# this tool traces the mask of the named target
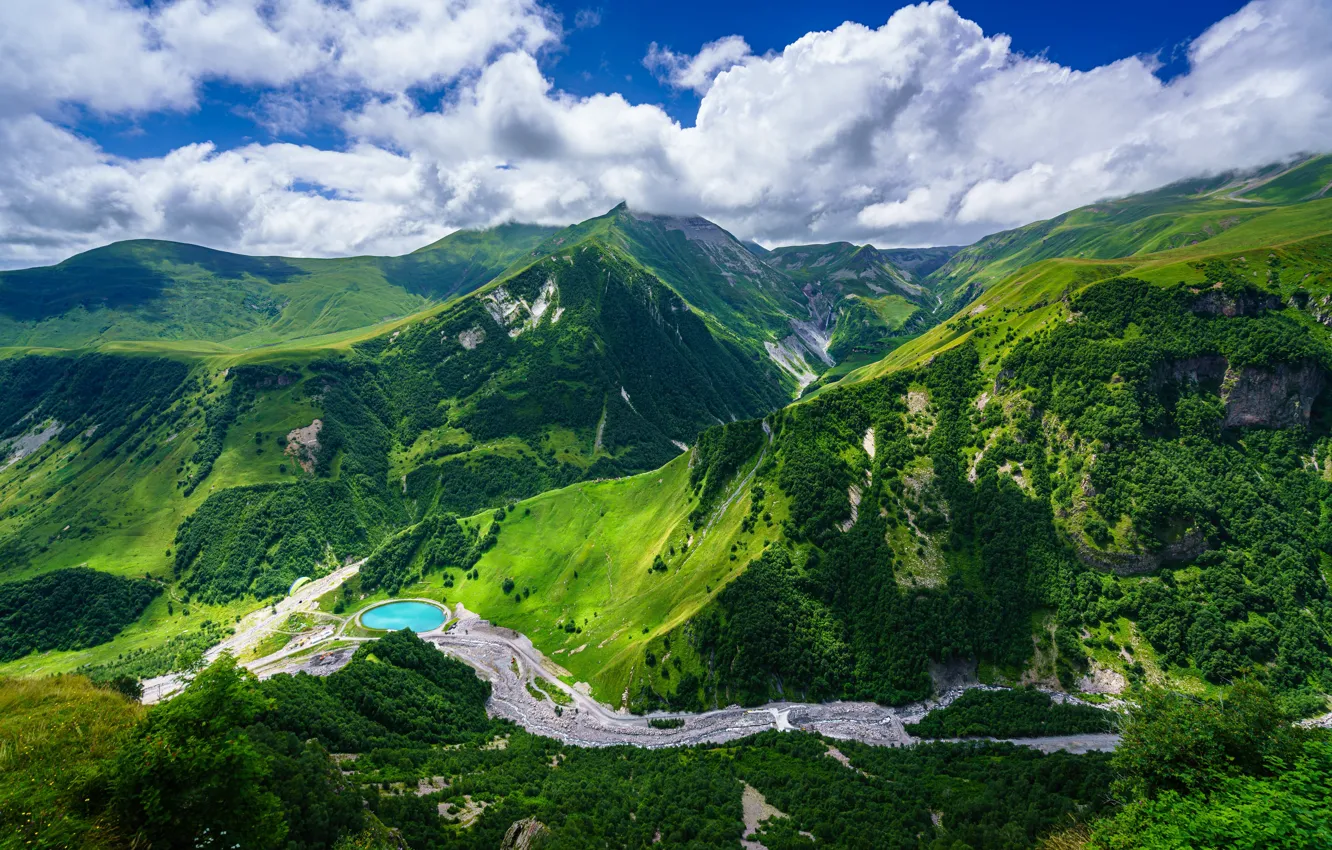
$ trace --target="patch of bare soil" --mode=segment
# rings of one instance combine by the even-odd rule
[[[0,459],[4,459],[0,469],[7,468],[37,451],[63,430],[64,425],[57,420],[49,420],[39,428],[35,428],[24,434],[7,442],[0,442]]]
[[[320,445],[318,438],[323,426],[322,420],[316,418],[309,426],[294,429],[288,433],[285,453],[295,459],[306,473],[313,473]]]
[[[485,330],[478,326],[459,333],[458,340],[464,349],[473,350],[485,341],[486,337]]]
[[[1127,682],[1124,676],[1117,671],[1094,662],[1090,674],[1082,677],[1078,684],[1078,690],[1084,693],[1117,695],[1123,693],[1127,686]]]
[[[743,789],[742,801],[744,828],[740,845],[747,850],[768,850],[762,843],[751,838],[762,826],[765,821],[775,818],[790,818],[787,814],[770,805],[761,793],[747,783],[742,783]],[[801,830],[801,834],[813,839],[813,834]]]
[[[464,805],[459,808],[448,802],[438,804],[438,814],[447,820],[458,822],[463,828],[469,828],[474,825],[484,810],[490,803],[486,801],[474,801],[470,795],[463,795]]]

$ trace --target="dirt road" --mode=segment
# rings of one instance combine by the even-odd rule
[[[267,608],[260,609],[246,616],[237,626],[234,634],[206,651],[203,658],[209,664],[224,652],[229,652],[237,657],[242,657],[266,637],[281,628],[292,613],[316,610],[319,597],[336,588],[360,570],[363,560],[341,567],[328,575],[299,587],[292,595]],[[188,678],[183,674],[169,674],[143,681],[143,704],[154,704],[182,689]],[[315,644],[333,637],[332,629],[321,628],[292,642],[277,653],[246,665],[249,669],[257,669],[303,651]]]

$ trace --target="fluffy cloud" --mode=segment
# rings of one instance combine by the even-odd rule
[[[704,45],[700,52],[692,56],[679,54],[654,42],[650,44],[643,64],[663,81],[677,88],[691,89],[700,94],[706,94],[717,75],[743,62],[751,57],[750,47],[741,36],[731,35]]]
[[[397,93],[414,86],[446,83],[511,48],[533,52],[559,39],[558,21],[534,0],[360,0],[344,3],[321,0],[171,0],[150,5],[120,0],[6,0],[0,7],[0,109],[47,110],[71,104],[109,113],[192,107],[198,83],[213,79],[254,86],[286,86],[301,82],[323,87]]]
[[[540,67],[539,50],[558,42],[560,23],[528,0],[364,0],[337,4],[318,0],[176,0],[147,9],[109,0],[61,0],[50,27],[37,26],[37,4],[13,0],[0,10],[0,156],[0,261],[10,265],[53,259],[110,239],[157,235],[264,253],[331,254],[407,250],[458,226],[487,225],[510,219],[562,224],[602,212],[622,199],[641,209],[705,214],[744,236],[771,242],[847,239],[885,244],[956,244],[1106,197],[1146,189],[1199,173],[1261,165],[1301,151],[1327,148],[1332,135],[1332,8],[1327,0],[1257,0],[1200,35],[1190,47],[1188,72],[1162,83],[1150,57],[1131,57],[1083,73],[1013,52],[1005,35],[987,35],[943,2],[903,8],[879,28],[852,24],[806,35],[779,52],[756,57],[738,35],[710,43],[692,57],[655,47],[647,60],[670,84],[701,93],[694,125],[682,127],[657,106],[630,103],[616,93],[579,98],[555,89]],[[61,110],[76,107],[116,113],[189,107],[201,82],[215,78],[263,87],[275,121],[305,122],[303,94],[318,90],[333,98],[329,113],[349,141],[340,151],[273,143],[220,152],[202,141],[155,159],[117,160],[61,127]],[[409,90],[422,85],[446,92],[436,109],[423,109]]]

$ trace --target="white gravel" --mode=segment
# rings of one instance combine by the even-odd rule
[[[536,649],[526,635],[485,621],[458,603],[454,618],[440,630],[420,634],[423,639],[472,667],[493,686],[487,713],[512,721],[533,733],[579,746],[631,745],[654,748],[726,742],[768,730],[814,732],[837,740],[855,740],[879,746],[902,746],[918,743],[903,727],[957,698],[967,687],[949,688],[939,699],[892,707],[865,702],[796,703],[776,702],[753,708],[733,706],[699,713],[656,712],[645,716],[612,709],[587,695],[585,684],[570,685],[559,677],[568,673]],[[373,638],[350,638],[323,628],[269,656],[245,664],[262,679],[280,673],[306,672],[312,675],[329,675],[349,662],[358,643]],[[283,624],[292,612],[314,609],[317,599],[359,571],[359,561],[300,587],[292,597],[250,615],[233,636],[207,651],[206,660],[212,661],[225,650],[239,656]],[[1045,751],[1063,750],[1076,753],[1112,750],[1120,738],[1115,734],[1006,739]],[[144,681],[144,702],[150,704],[169,697],[183,687],[184,679],[175,674]],[[535,698],[525,685],[539,678],[542,690],[562,690],[573,702],[558,709],[552,701]],[[657,729],[648,724],[651,718],[674,718],[684,721],[678,728]],[[311,652],[311,647],[326,640],[341,645],[326,652]]]

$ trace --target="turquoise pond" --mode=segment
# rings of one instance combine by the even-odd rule
[[[411,601],[389,603],[372,608],[361,615],[360,622],[366,628],[380,630],[399,630],[405,628],[418,632],[430,631],[442,625],[445,620],[445,613],[438,607],[429,603]]]

